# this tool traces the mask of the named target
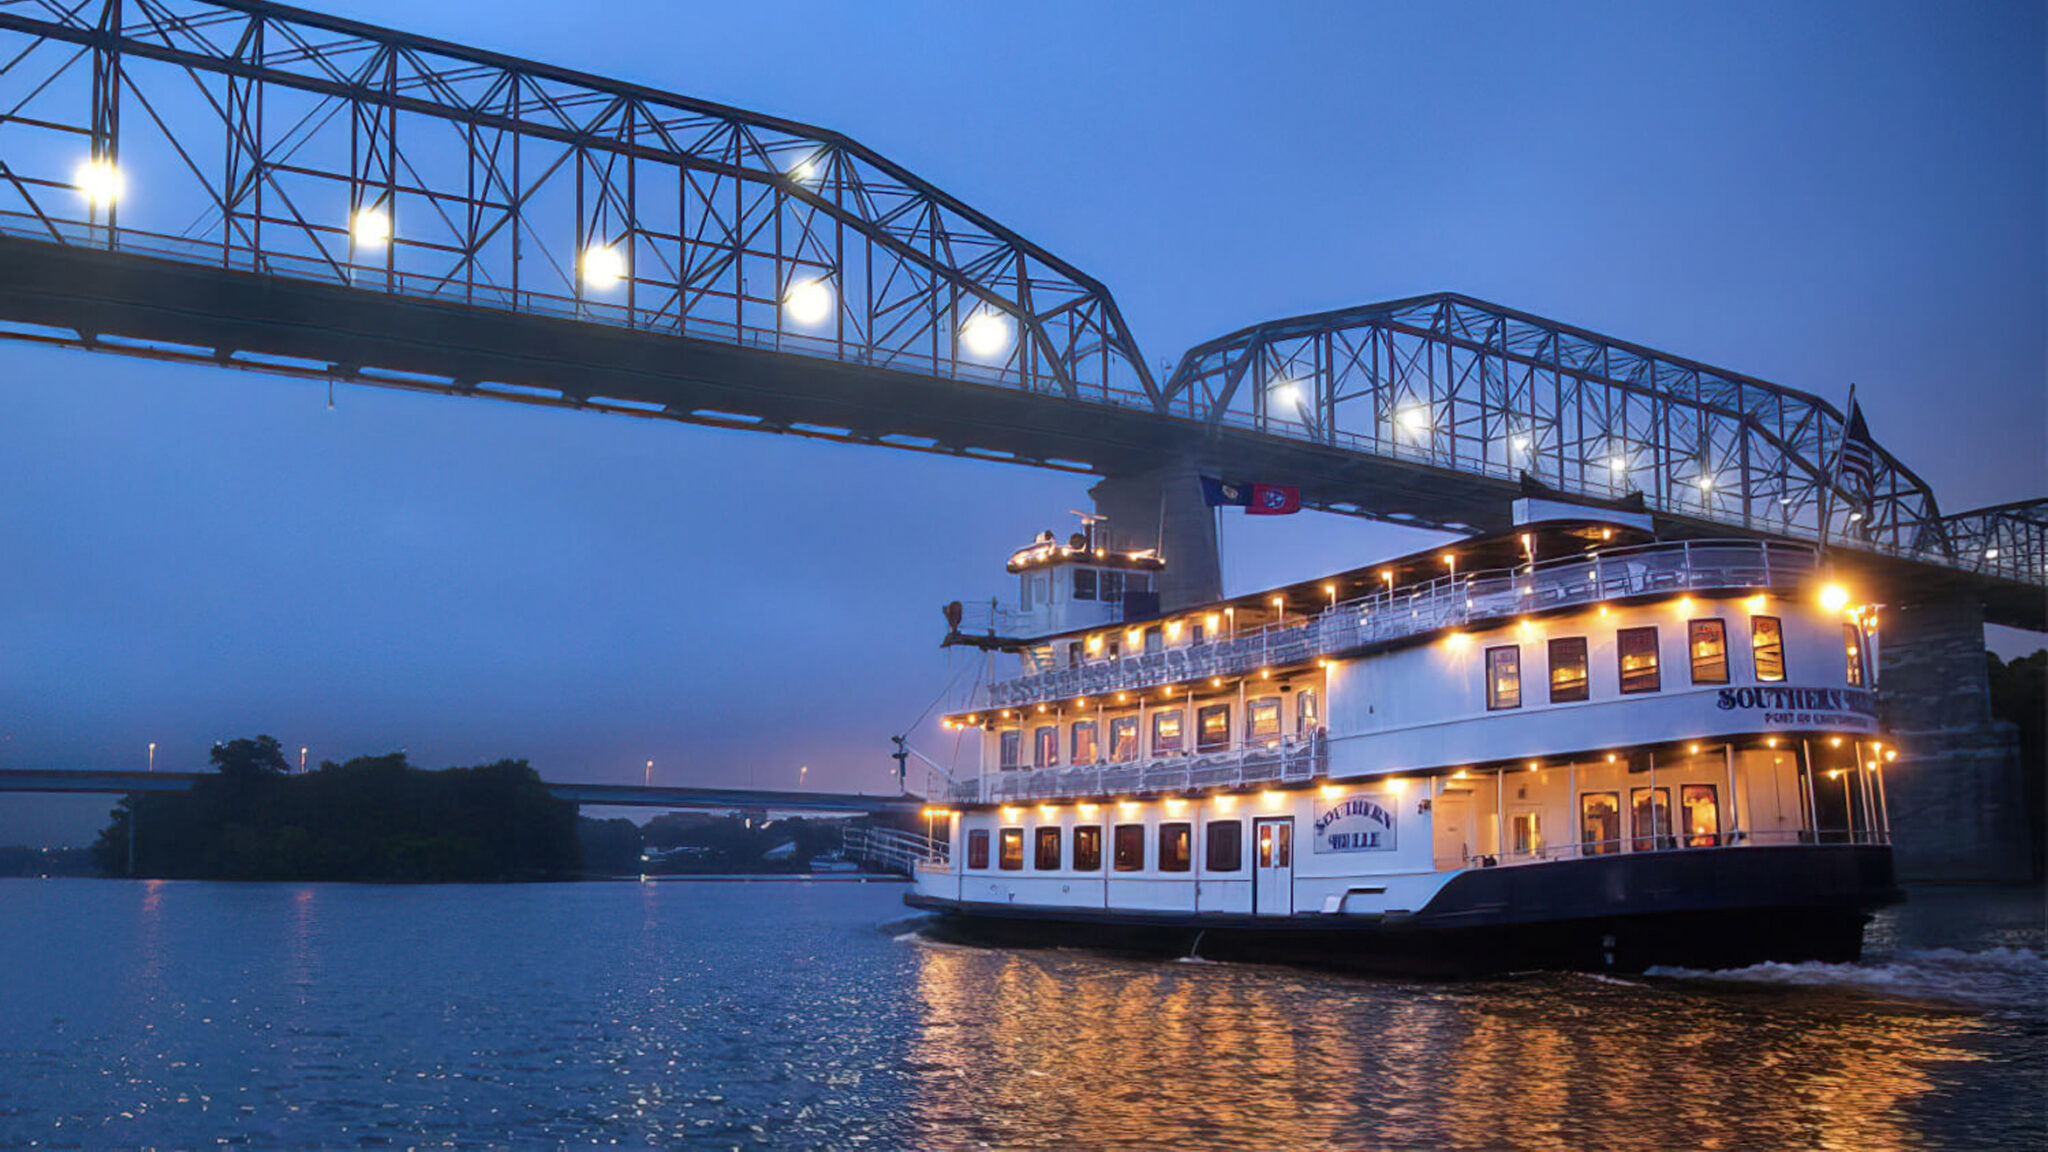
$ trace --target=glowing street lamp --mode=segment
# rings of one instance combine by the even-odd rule
[[[1418,405],[1401,410],[1396,417],[1397,423],[1409,432],[1418,434],[1432,431],[1432,420],[1428,406]]]
[[[834,311],[834,298],[831,288],[822,277],[793,282],[785,292],[782,303],[784,311],[793,322],[803,326],[813,326],[823,323]]]
[[[81,164],[74,173],[74,186],[85,196],[92,208],[110,207],[125,193],[125,176],[111,159],[95,158]]]
[[[627,278],[629,270],[625,256],[614,247],[603,244],[591,244],[583,253],[580,263],[583,284],[589,290],[602,292],[612,289]]]
[[[650,758],[645,764],[644,784],[651,787],[651,775],[653,762]]]
[[[154,741],[148,743],[148,771],[153,773],[154,769],[154,755],[157,745]]]
[[[978,358],[988,359],[1001,355],[1009,346],[1011,339],[1011,328],[998,311],[984,309],[976,312],[967,319],[960,331],[961,340],[969,353]]]
[[[351,225],[351,237],[356,247],[364,249],[380,249],[388,243],[392,236],[392,223],[389,214],[380,207],[368,206],[356,210]]]

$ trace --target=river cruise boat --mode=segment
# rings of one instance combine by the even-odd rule
[[[1853,961],[1872,911],[1896,900],[1883,772],[1896,755],[1877,731],[1873,612],[1829,580],[1812,548],[1782,542],[1655,539],[1647,515],[1528,499],[1516,502],[1516,531],[1199,606],[1162,612],[1152,588],[1164,562],[1152,552],[1114,553],[1083,532],[1061,544],[1049,533],[1009,558],[1021,599],[971,622],[949,607],[949,643],[981,646],[990,662],[1020,661],[946,718],[979,757],[926,812],[933,838],[906,902],[935,913],[937,930],[1004,942],[1093,944],[1443,975],[1544,968],[1638,971],[1650,966],[1731,967],[1766,961]]]

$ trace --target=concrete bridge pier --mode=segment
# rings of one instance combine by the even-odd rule
[[[1089,489],[1097,512],[1107,518],[1109,546],[1123,551],[1157,547],[1166,565],[1158,586],[1162,610],[1169,611],[1221,599],[1223,589],[1215,514],[1203,499],[1199,478],[1202,473],[1198,463],[1190,457],[1144,473],[1107,477]]]
[[[1908,880],[2024,882],[2030,878],[2029,824],[2014,728],[1990,716],[1983,606],[1965,597],[1952,597],[1888,609],[1880,633],[1880,685],[1884,725],[1900,749],[1900,758],[1884,768],[1898,874]]]

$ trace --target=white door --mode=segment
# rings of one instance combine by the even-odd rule
[[[1439,871],[1466,868],[1473,845],[1471,822],[1471,793],[1462,791],[1445,793],[1435,798],[1431,812],[1434,829],[1434,866]]]
[[[1291,915],[1293,911],[1292,860],[1293,819],[1289,817],[1255,819],[1254,876],[1254,913],[1261,915]]]

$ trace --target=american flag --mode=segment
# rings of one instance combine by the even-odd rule
[[[1852,396],[1842,443],[1838,452],[1835,470],[1838,482],[1859,495],[1868,496],[1874,484],[1878,463],[1878,457],[1859,406]]]

